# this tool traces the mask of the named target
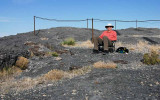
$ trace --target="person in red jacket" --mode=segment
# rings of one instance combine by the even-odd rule
[[[112,45],[112,41],[116,41],[117,39],[117,33],[113,30],[112,29],[114,26],[112,24],[108,24],[108,25],[104,27],[108,29],[102,33],[99,37],[94,37],[93,41],[94,39],[94,47],[93,51],[94,53],[98,53],[99,52],[98,49],[98,45],[103,43],[104,45],[104,52],[107,53],[109,52],[108,49],[109,46]]]

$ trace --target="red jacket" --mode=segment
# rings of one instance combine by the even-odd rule
[[[117,33],[115,31],[111,30],[112,31],[105,31],[99,36],[102,40],[103,38],[103,36],[107,36],[109,40],[113,41],[117,40]]]

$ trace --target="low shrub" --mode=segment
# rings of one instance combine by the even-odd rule
[[[59,56],[57,52],[52,52],[52,56],[57,57]]]
[[[62,45],[75,45],[75,39],[73,38],[66,38],[62,43]]]
[[[143,63],[149,65],[151,65],[160,64],[159,54],[157,52],[152,50],[150,53],[145,53],[143,56]]]
[[[24,70],[28,67],[29,60],[27,58],[20,56],[22,57],[18,57],[18,60],[17,60],[15,65],[21,69]]]

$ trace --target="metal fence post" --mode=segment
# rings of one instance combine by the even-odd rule
[[[34,35],[36,35],[35,32],[35,15],[34,18]]]
[[[137,19],[136,21],[136,30],[137,28]]]
[[[88,18],[87,20],[87,30],[88,28]]]
[[[93,42],[94,35],[93,30],[93,17],[92,19],[92,44]]]
[[[116,19],[115,21],[115,31],[116,29]]]

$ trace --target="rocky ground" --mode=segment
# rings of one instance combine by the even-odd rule
[[[14,82],[18,81],[24,78],[28,78],[33,82],[36,78],[41,76],[54,69],[62,70],[66,72],[71,70],[71,68],[77,69],[81,69],[85,66],[90,66],[91,70],[81,75],[56,81],[50,81],[42,83],[35,84],[27,89],[19,91],[14,90],[14,85],[5,85],[11,88],[6,88],[6,91],[0,90],[1,96],[0,94],[1,99],[12,100],[30,100],[34,99],[53,100],[118,100],[116,99],[125,100],[160,100],[160,65],[149,66],[142,63],[141,61],[145,52],[147,52],[146,47],[150,46],[156,48],[160,43],[160,29],[146,28],[142,28],[136,29],[132,28],[120,30],[117,30],[118,38],[116,49],[120,46],[126,46],[130,49],[134,49],[127,54],[121,54],[116,52],[105,55],[101,53],[97,54],[92,54],[92,48],[74,47],[65,47],[61,46],[61,42],[68,37],[73,37],[77,42],[81,42],[85,41],[90,40],[92,31],[91,29],[80,28],[64,27],[55,28],[40,30],[36,30],[36,36],[33,35],[33,32],[26,33],[0,38],[0,67],[1,69],[7,66],[11,66],[15,64],[15,62],[19,56],[23,56],[29,59],[29,64],[28,68],[19,75],[15,77]],[[99,61],[109,62],[108,61],[114,62],[118,65],[116,69],[98,69],[93,67],[93,64]],[[60,57],[46,56],[46,52],[51,52],[56,50]],[[144,45],[134,46],[140,42],[138,41],[143,41],[149,43]],[[95,36],[100,35],[102,31],[98,30],[94,30]],[[30,56],[32,52],[35,56]],[[6,84],[12,84],[7,82],[6,82]],[[20,84],[18,88],[20,88]]]

